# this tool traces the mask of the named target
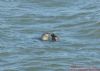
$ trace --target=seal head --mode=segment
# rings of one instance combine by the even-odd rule
[[[51,37],[52,41],[57,41],[58,37],[53,33],[52,32]]]

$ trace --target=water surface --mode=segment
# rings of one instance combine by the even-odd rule
[[[100,0],[0,0],[0,71],[65,71],[69,70],[72,66],[76,65],[88,68],[89,67],[100,67]],[[41,41],[38,39],[41,35],[41,34],[45,32],[53,32],[57,34],[59,36],[60,40],[56,42],[45,41]]]

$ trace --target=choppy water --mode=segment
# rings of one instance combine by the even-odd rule
[[[76,65],[88,67],[100,67],[100,0],[0,0],[0,71],[66,71],[72,67],[70,66]],[[41,41],[38,39],[41,35],[41,34],[45,32],[53,32],[57,34],[60,38],[61,39],[57,42],[48,42],[50,41],[45,42]]]

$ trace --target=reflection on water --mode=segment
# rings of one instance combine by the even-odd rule
[[[23,0],[24,1],[16,0],[1,0],[0,3],[0,71],[20,71],[18,70],[25,71],[65,71],[75,64],[76,65],[78,65],[88,67],[100,67],[100,47],[100,31],[99,33],[100,27],[100,1],[98,0],[76,0],[78,1],[72,0]],[[39,38],[43,32],[53,32],[57,34],[60,38],[60,40],[56,42],[44,41],[40,41]]]

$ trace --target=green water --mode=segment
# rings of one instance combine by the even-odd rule
[[[76,65],[88,68],[89,67],[96,67],[100,68],[100,0],[0,0],[0,71],[69,71],[69,70],[72,66]],[[57,34],[59,36],[60,40],[56,42],[44,41],[40,41],[39,39],[41,35],[42,34],[46,32],[53,32]]]

